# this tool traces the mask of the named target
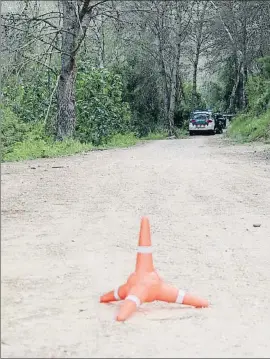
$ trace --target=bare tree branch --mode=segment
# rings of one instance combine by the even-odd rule
[[[23,57],[30,60],[38,63],[45,67],[51,71],[55,74],[57,75],[57,71],[43,62],[39,59],[36,59],[32,57],[28,56],[24,54],[22,54],[22,58]],[[41,56],[39,55],[39,57],[43,57]]]

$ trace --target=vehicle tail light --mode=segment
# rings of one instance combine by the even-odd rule
[[[207,122],[208,124],[214,122],[211,120],[207,120]]]

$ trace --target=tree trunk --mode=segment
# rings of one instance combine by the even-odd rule
[[[176,27],[177,31],[175,34],[175,53],[171,77],[170,90],[170,98],[169,105],[168,114],[169,136],[176,135],[176,133],[174,123],[175,109],[176,105],[177,87],[177,83],[180,77],[180,69],[179,65],[181,52],[181,38],[182,34],[181,23],[181,11],[178,6],[177,10]]]
[[[230,96],[229,108],[228,111],[231,112],[235,111],[235,106],[236,92],[239,85],[240,79],[241,70],[242,66],[242,62],[240,61],[239,60],[238,64],[236,76],[235,82]]]
[[[168,113],[170,105],[170,99],[168,86],[167,79],[166,67],[165,64],[163,50],[163,46],[161,42],[160,35],[161,34],[158,34],[159,48],[159,56],[160,60],[161,72],[163,85],[163,89],[164,107],[164,119],[166,120],[168,116]]]
[[[104,28],[104,24],[103,15],[101,15],[102,19],[101,31],[101,35],[100,50],[100,68],[104,68],[105,64],[105,43]]]
[[[103,14],[102,16],[101,14],[100,19],[101,24],[98,25],[97,23],[95,31],[96,38],[98,45],[98,61],[97,66],[100,68],[104,68],[105,60],[105,44],[104,27],[104,23]]]
[[[63,8],[63,27],[61,53],[61,71],[57,91],[58,111],[56,125],[56,136],[59,141],[72,136],[74,132],[76,121],[75,96],[75,81],[76,77],[75,54],[75,45],[79,29],[77,24],[77,20],[74,3],[72,0],[62,0]]]
[[[68,137],[72,137],[75,128],[76,120],[75,97],[75,59],[70,59],[62,69],[59,81],[58,88],[57,99],[58,103],[57,126],[57,139],[62,140]]]
[[[244,110],[247,106],[247,99],[246,88],[248,72],[247,67],[247,15],[248,17],[247,10],[247,3],[246,0],[243,4],[244,9],[243,22],[242,28],[243,38],[243,59],[242,78],[242,107]]]
[[[198,104],[197,87],[197,79],[198,67],[199,59],[201,52],[201,51],[203,32],[204,23],[206,10],[208,5],[207,6],[207,2],[205,2],[201,11],[200,9],[200,3],[197,4],[198,8],[197,8],[199,19],[198,25],[197,23],[198,28],[196,36],[196,49],[195,58],[193,64],[193,76],[192,95],[192,103],[193,111]]]
[[[176,90],[176,101],[179,101],[179,103],[183,100],[185,103],[186,99],[186,98],[183,85],[183,79],[182,79],[179,66],[178,65],[177,73]]]
[[[174,120],[176,97],[176,83],[177,69],[175,65],[174,65],[172,73],[171,88],[170,93],[170,97],[168,113],[168,118],[169,132],[169,136],[172,136],[174,133]]]
[[[173,65],[171,83],[170,93],[170,97],[168,113],[169,134],[171,137],[174,133],[175,135],[174,120],[176,100],[177,91],[176,93],[177,82],[179,67],[180,54],[181,46],[181,34],[178,34],[177,39],[176,51],[175,60]]]
[[[192,103],[193,111],[197,105],[197,75],[198,67],[199,55],[199,51],[198,47],[197,47],[195,59],[193,65],[193,77],[192,94]]]
[[[100,40],[98,53],[99,63],[99,68],[104,68],[104,61],[105,63],[104,58],[104,36],[103,34],[99,35],[101,36]]]
[[[242,109],[245,109],[247,106],[247,100],[248,102],[246,89],[247,79],[247,65],[245,61],[245,59],[242,68],[242,102]]]

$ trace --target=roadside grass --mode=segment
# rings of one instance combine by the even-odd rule
[[[146,136],[142,137],[141,140],[146,140],[144,141],[151,140],[162,140],[167,138],[168,136],[168,132],[164,130],[160,130],[162,131],[155,132],[151,132]]]
[[[69,139],[62,141],[55,141],[49,137],[35,137],[30,134],[24,141],[16,142],[8,152],[2,151],[2,155],[1,162],[12,162],[42,158],[50,158],[68,156],[80,153],[97,150],[103,150],[117,148],[131,147],[142,141],[167,139],[168,133],[164,131],[152,132],[147,136],[139,138],[133,133],[121,134],[117,134],[113,136],[105,143],[96,147],[90,143],[81,143],[80,141],[73,139]],[[183,138],[187,136],[187,131],[177,129],[177,138]]]
[[[177,138],[182,139],[188,137],[189,137],[189,131],[187,129],[183,128],[180,128],[176,129],[176,132]]]
[[[2,151],[2,155],[1,162],[12,162],[42,158],[50,158],[68,156],[80,153],[97,150],[103,150],[117,148],[131,147],[143,140],[156,140],[165,138],[164,134],[152,134],[142,139],[136,137],[134,133],[129,133],[127,134],[117,134],[113,136],[105,143],[99,146],[95,146],[90,143],[81,143],[79,140],[69,139],[59,142],[54,141],[50,138],[30,138],[23,140],[25,141],[15,143],[10,151],[6,153]]]
[[[105,149],[118,148],[129,147],[133,146],[137,144],[139,140],[135,135],[134,133],[129,133],[125,134],[116,134],[109,139],[108,142],[95,148],[100,149]]]
[[[107,149],[114,148],[129,147],[134,145],[138,142],[138,138],[132,133],[123,135],[119,134],[113,136],[105,145],[95,146],[90,143],[81,143],[80,141],[72,139],[68,139],[60,142],[54,141],[50,138],[46,139],[28,139],[22,142],[17,142],[13,147],[11,152],[4,154],[3,159],[4,162],[9,162],[20,161],[30,159],[45,158],[49,158],[67,156],[89,151]]]
[[[95,147],[91,144],[83,144],[76,140],[71,140],[71,139],[60,142],[55,142],[50,139],[46,140],[42,139],[30,139],[22,142],[19,142],[14,145],[11,152],[6,153],[3,157],[3,161],[7,162],[20,161],[30,159],[45,158],[66,156],[78,153],[92,150]]]
[[[227,132],[227,136],[231,139],[236,142],[244,143],[246,142],[261,141],[268,143],[270,143],[270,109],[263,114],[257,117],[249,113],[247,114],[242,114],[238,116],[234,119],[229,127]]]

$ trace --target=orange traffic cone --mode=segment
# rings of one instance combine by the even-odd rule
[[[149,220],[145,217],[143,217],[141,221],[141,225],[140,230],[138,246],[137,251],[136,268],[136,272],[140,271],[149,272],[153,272],[154,270],[152,254],[151,236]]]
[[[137,252],[136,267],[135,272],[130,275],[126,283],[122,285],[118,288],[105,294],[100,298],[100,302],[107,302],[124,299],[123,303],[116,318],[119,321],[124,321],[144,302],[151,302],[156,300],[163,301],[170,303],[178,303],[193,306],[199,308],[208,307],[208,302],[205,300],[185,292],[163,282],[162,280],[158,275],[153,265],[150,226],[148,218],[143,217],[141,221],[141,225]]]

